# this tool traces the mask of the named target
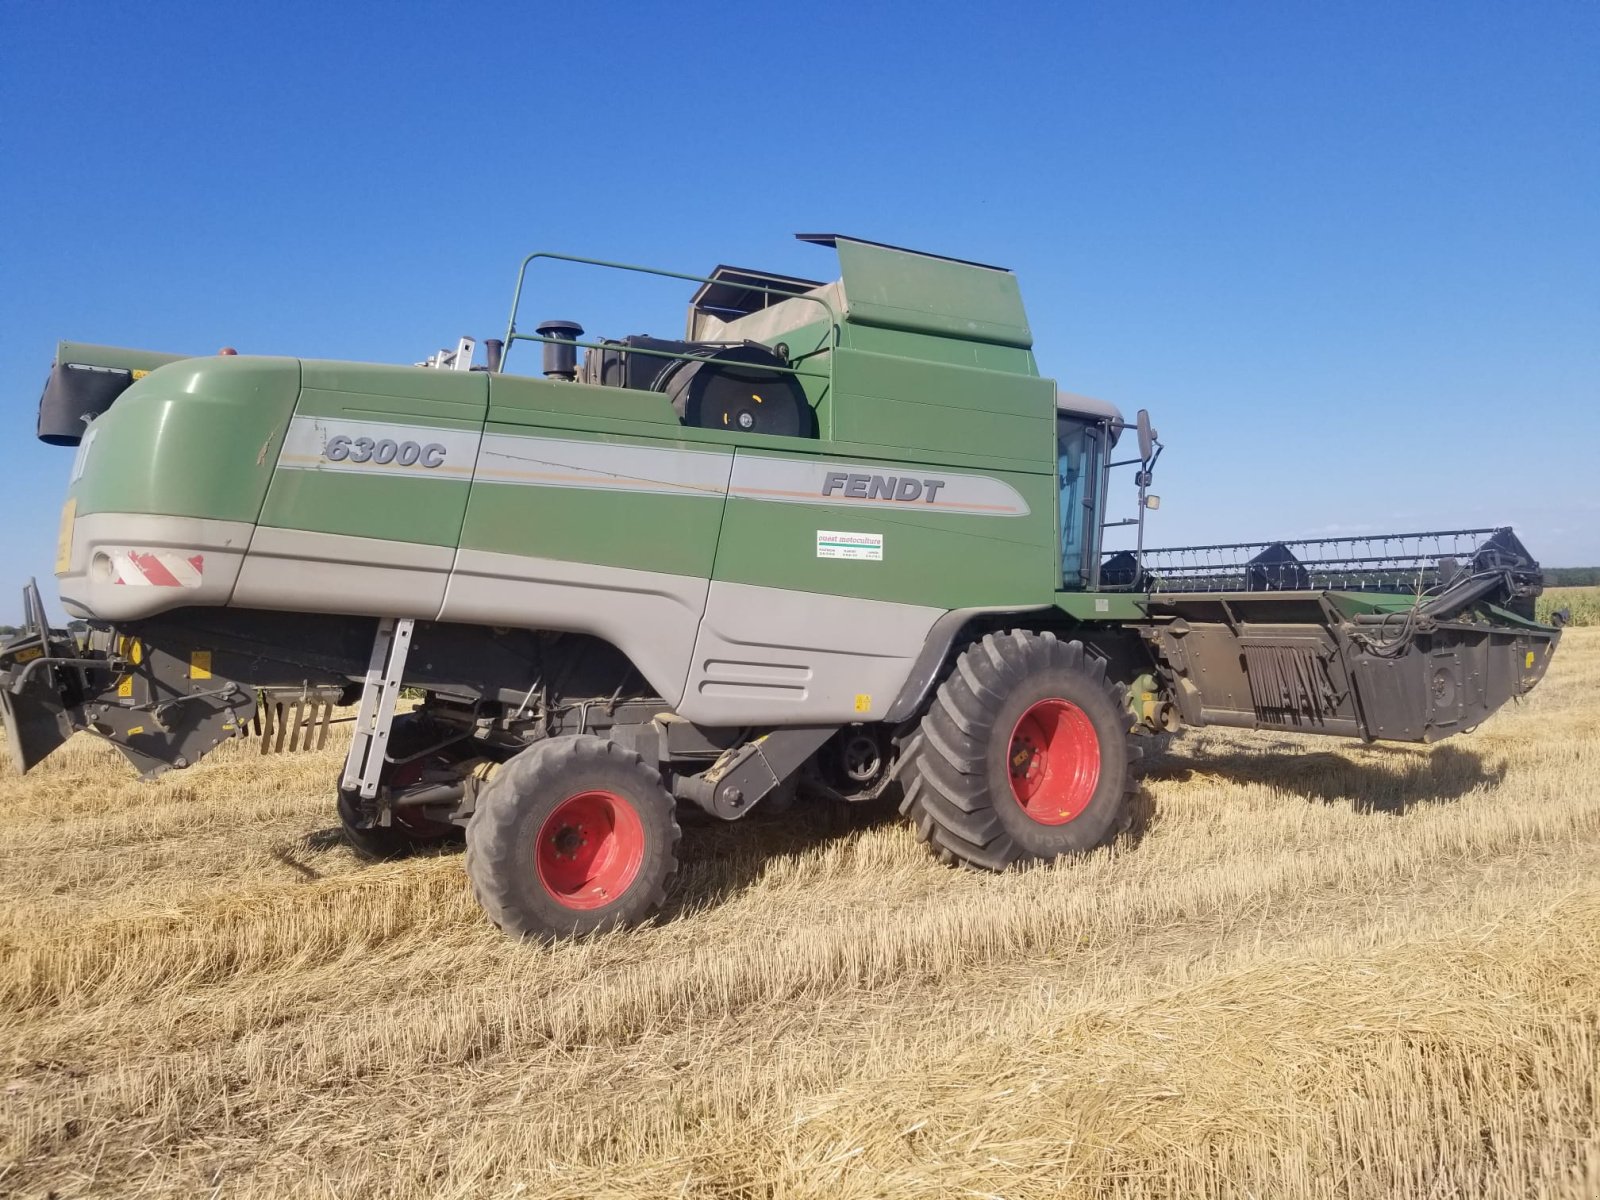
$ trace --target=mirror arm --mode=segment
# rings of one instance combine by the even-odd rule
[[[1135,556],[1135,586],[1144,576],[1142,559],[1145,528],[1145,519],[1148,511],[1147,498],[1154,467],[1165,447],[1157,440],[1154,444],[1154,452],[1147,461],[1143,461],[1138,476],[1139,493]]]

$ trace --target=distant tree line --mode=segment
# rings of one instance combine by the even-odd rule
[[[90,630],[88,624],[81,620],[68,621],[67,628],[72,633],[86,633]],[[0,624],[0,638],[13,636],[20,631],[18,627],[8,624]]]
[[[1600,567],[1576,567],[1548,568],[1544,569],[1545,585],[1555,587],[1586,586],[1600,586]]]

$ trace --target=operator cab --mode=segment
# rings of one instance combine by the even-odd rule
[[[1056,448],[1059,497],[1058,514],[1063,590],[1084,590],[1093,588],[1100,551],[1105,471],[1125,421],[1115,405],[1091,397],[1057,391]]]
[[[1138,456],[1114,462],[1111,455],[1127,425],[1119,409],[1108,402],[1058,390],[1056,430],[1057,479],[1059,491],[1058,517],[1063,591],[1130,589],[1142,585],[1143,514],[1158,507],[1159,499],[1148,494],[1152,470],[1162,448],[1144,410],[1138,414]],[[1128,465],[1138,465],[1139,516],[1107,522],[1105,512],[1110,469]],[[1136,548],[1104,556],[1102,545],[1103,531],[1129,525],[1138,526]]]

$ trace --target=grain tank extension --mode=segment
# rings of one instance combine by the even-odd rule
[[[539,253],[523,261],[509,325],[478,366],[472,338],[411,367],[251,356],[187,357],[63,342],[40,405],[38,436],[74,450],[55,571],[62,605],[88,633],[50,629],[37,589],[27,589],[23,630],[0,646],[0,708],[13,761],[28,771],[77,730],[109,739],[146,776],[190,765],[223,741],[256,736],[264,753],[325,746],[337,709],[355,707],[352,747],[329,796],[356,851],[384,858],[464,834],[474,892],[493,921],[515,935],[556,936],[638,921],[659,906],[676,872],[682,808],[733,821],[759,806],[894,799],[940,859],[992,869],[1082,852],[1111,840],[1126,824],[1132,761],[1146,735],[1205,724],[1425,743],[1471,729],[1543,677],[1560,632],[1533,619],[1540,568],[1509,528],[1149,550],[1142,535],[1160,443],[1144,412],[1130,425],[1112,405],[1066,392],[1040,373],[1016,277],[1007,270],[835,235],[803,235],[839,260],[831,281],[723,266],[701,277]],[[547,318],[528,332],[519,312],[549,259],[683,280],[692,289],[683,336],[588,331],[605,315],[571,313],[558,296],[539,299]],[[1137,516],[1107,517],[1122,467],[1133,468]],[[1105,530],[1136,525],[1135,550],[1106,553]],[[397,716],[402,687],[423,699]]]

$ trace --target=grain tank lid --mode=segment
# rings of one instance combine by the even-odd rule
[[[1015,274],[1005,268],[911,250],[839,234],[799,234],[798,239],[837,250],[846,302],[844,316],[847,323],[1030,349],[1033,341]]]
[[[787,296],[799,295],[824,286],[823,282],[774,274],[757,270],[719,265],[709,275],[710,282],[702,284],[691,299],[691,308],[725,321],[733,320],[779,303]]]

